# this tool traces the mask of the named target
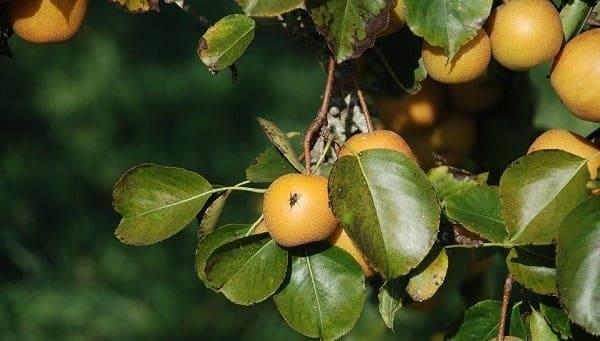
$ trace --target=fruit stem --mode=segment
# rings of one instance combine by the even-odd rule
[[[329,151],[335,138],[333,134],[329,134],[325,145],[323,151],[320,156],[312,171],[313,173],[317,171],[321,165]]]
[[[258,225],[263,221],[264,215],[260,215],[257,219],[252,225],[246,234],[246,237],[254,233],[255,230]]]
[[[353,72],[353,80],[357,95],[361,108],[361,110],[365,118],[367,126],[367,132],[373,132],[373,125],[371,117],[366,100],[364,94],[360,85],[360,78],[358,69],[355,64]]]
[[[506,326],[506,322],[508,311],[508,305],[510,300],[513,284],[513,277],[509,272],[505,280],[502,298],[502,303],[500,319],[499,324],[498,335],[496,339],[498,341],[504,341],[504,334]]]
[[[336,61],[330,56],[327,71],[327,75],[322,104],[320,109],[316,117],[307,131],[304,140],[304,150],[306,170],[307,175],[311,175],[311,161],[310,152],[312,148],[315,136],[321,129],[326,122],[333,90],[334,81],[335,77]]]

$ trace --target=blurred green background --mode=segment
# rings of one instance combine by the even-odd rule
[[[309,53],[294,45],[279,25],[260,25],[255,42],[237,65],[241,74],[236,85],[231,83],[229,71],[212,76],[196,57],[195,51],[201,30],[193,20],[174,6],[163,6],[160,14],[130,15],[103,1],[93,1],[86,25],[74,41],[64,45],[42,46],[29,44],[14,36],[10,42],[15,58],[0,57],[0,219],[0,340],[81,339],[202,339],[233,338],[271,340],[300,338],[281,319],[270,301],[247,309],[232,305],[223,297],[205,289],[192,270],[196,236],[192,226],[162,244],[146,247],[133,247],[120,244],[113,234],[119,218],[111,206],[111,187],[124,171],[138,163],[149,162],[182,167],[199,172],[215,184],[234,184],[243,178],[243,171],[268,144],[254,120],[257,114],[274,120],[285,130],[304,130],[318,106],[323,79],[323,69]],[[368,304],[363,317],[348,339],[422,339],[460,320],[463,309],[477,297],[498,297],[503,276],[502,259],[495,257],[496,269],[470,286],[449,289],[443,307],[431,313],[405,312],[398,319],[398,334],[393,336],[385,330],[374,305]],[[529,104],[507,92],[508,104],[479,123],[481,139],[475,149],[472,170],[490,169],[496,174],[525,150],[535,131],[531,126],[532,116],[521,114]],[[251,195],[239,195],[230,203],[224,215],[226,222],[251,222],[256,218],[255,201]],[[196,10],[212,20],[239,10],[233,2],[196,2]],[[509,133],[510,139],[498,140]]]

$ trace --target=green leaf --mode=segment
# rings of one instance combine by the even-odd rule
[[[469,1],[459,0],[404,0],[406,8],[407,22],[412,32],[426,40],[430,45],[442,47],[448,54],[451,60],[457,52],[460,47],[475,37],[489,16],[491,11],[493,0],[473,0]]]
[[[471,232],[476,234],[485,239],[495,242],[501,242],[507,238],[507,232],[505,224],[502,220],[500,195],[498,187],[492,186],[481,185],[466,189],[448,196],[445,200],[445,212],[447,217],[451,220],[458,223]]]
[[[294,329],[305,336],[330,340],[338,338],[350,331],[360,316],[366,295],[364,276],[360,267],[349,254],[337,247],[328,247],[322,244],[313,244],[293,249],[290,253],[292,257],[289,279],[274,297],[277,308],[287,323]]]
[[[567,3],[562,9],[560,13],[565,39],[565,41],[568,41],[575,36],[581,32],[581,30],[585,24],[587,19],[590,14],[591,6],[583,0],[574,0]]]
[[[509,271],[516,280],[526,288],[538,294],[545,295],[557,295],[556,278],[556,269],[551,265],[552,259],[548,259],[543,257],[534,250],[531,251],[525,248],[512,248],[506,258],[506,263]]]
[[[572,338],[572,334],[569,319],[565,312],[560,308],[549,306],[544,304],[540,304],[540,310],[553,330],[558,333],[561,339],[566,340]]]
[[[111,2],[128,11],[132,13],[141,13],[150,11],[154,11],[159,12],[159,0],[108,0]]]
[[[448,257],[445,249],[441,249],[435,258],[431,257],[432,261],[430,262],[425,261],[420,265],[424,268],[415,275],[411,277],[406,288],[407,292],[414,301],[421,302],[429,299],[434,296],[444,282],[448,269]]]
[[[535,100],[534,111],[534,119],[533,123],[535,127],[540,130],[547,130],[557,128],[566,129],[584,136],[588,135],[600,126],[599,124],[582,120],[573,115],[562,103],[548,80],[551,68],[551,62],[531,69],[528,74],[533,94],[532,98]]]
[[[393,331],[394,329],[394,323],[397,312],[402,308],[403,283],[400,280],[394,279],[389,281],[388,281],[380,288],[378,296],[380,314],[386,326]]]
[[[391,279],[404,275],[421,263],[430,251],[437,236],[440,218],[440,209],[433,187],[417,164],[399,152],[388,150],[377,149],[364,151],[358,155],[345,156],[337,160],[330,175],[329,192],[333,212],[349,235],[369,261],[373,268],[387,279]]]
[[[198,236],[200,240],[209,233],[213,232],[217,225],[223,210],[231,191],[227,191],[213,194],[209,199],[206,205],[198,215],[198,219],[200,222],[198,228]]]
[[[462,170],[447,166],[441,166],[430,169],[427,175],[434,187],[439,199],[443,202],[447,196],[463,190],[483,184],[487,181],[487,174],[479,175],[476,176]]]
[[[558,232],[556,261],[557,267],[557,278],[559,298],[566,310],[570,319],[590,333],[596,335],[600,335],[600,216],[600,196],[595,196],[584,201],[567,216],[562,223]]]
[[[389,14],[396,1],[388,0],[308,0],[307,5],[310,14],[317,28],[325,37],[332,52],[338,63],[359,57],[364,51],[374,46],[376,36],[388,26]]]
[[[464,320],[457,333],[451,340],[456,341],[476,341],[489,340],[497,336],[501,311],[501,302],[494,300],[486,300],[478,303],[468,309],[465,314]]]
[[[272,17],[280,15],[288,12],[300,6],[304,1],[302,0],[235,0],[243,9],[244,13],[250,16],[267,17]]]
[[[531,336],[532,341],[558,341],[558,339],[542,315],[537,311],[533,309],[529,319],[529,324]]]
[[[303,173],[305,169],[299,159],[297,154],[290,141],[286,134],[280,129],[272,122],[263,118],[258,117],[257,120],[266,135],[272,143],[283,155],[289,162],[292,165],[301,173]]]
[[[168,238],[177,233],[192,221],[208,200],[211,186],[202,176],[184,169],[147,164],[143,164],[128,171],[118,181],[113,190],[113,205],[115,210],[123,216],[115,232],[118,239],[127,244],[138,245],[146,245],[156,243]]]
[[[221,292],[232,302],[242,305],[248,305],[263,301],[275,293],[285,279],[288,263],[288,252],[283,249],[267,234],[261,234],[242,238],[224,245],[213,252],[206,262],[205,272],[209,283]]]
[[[521,307],[524,302],[517,302],[512,308],[510,318],[509,335],[521,338],[523,340],[527,340],[528,334],[526,326],[521,313]]]
[[[271,147],[259,155],[251,166],[246,169],[246,178],[250,181],[256,183],[267,183],[272,182],[281,176],[290,173],[298,172],[275,147]]]
[[[517,245],[535,244],[540,245],[553,243],[556,238],[558,226],[566,215],[579,203],[587,197],[588,193],[586,186],[589,176],[586,160],[576,156],[560,151],[541,151],[523,157],[514,162],[503,174],[500,181],[500,187],[503,209],[502,213],[509,232],[511,242]]]
[[[228,243],[241,238],[247,236],[251,233],[251,225],[247,224],[229,224],[231,225],[226,225],[205,236],[199,243],[195,255],[195,270],[198,277],[209,289],[216,289],[211,286],[207,279],[205,270],[207,261],[214,251],[220,247]]]
[[[217,71],[225,69],[234,64],[243,54],[254,38],[256,25],[253,19],[241,14],[233,14],[223,18],[216,23],[207,30],[200,41],[198,51],[198,55],[202,62],[206,65],[213,71]]]

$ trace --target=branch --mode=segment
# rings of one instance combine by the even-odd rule
[[[316,135],[321,129],[326,122],[330,104],[335,76],[336,63],[334,59],[330,57],[327,71],[327,75],[322,104],[320,110],[313,122],[307,131],[304,140],[304,150],[306,170],[307,174],[311,174],[311,161],[310,152]]]
[[[496,341],[504,341],[504,334],[506,326],[506,322],[508,310],[508,305],[510,300],[513,284],[513,276],[509,273],[506,278],[503,292],[501,313],[499,325],[498,335]]]
[[[358,69],[355,64],[353,71],[353,80],[357,95],[363,114],[365,117],[368,132],[373,132],[374,129],[371,117],[366,100],[364,94],[360,85],[360,81]]]

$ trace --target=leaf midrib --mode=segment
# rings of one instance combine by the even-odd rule
[[[323,329],[322,312],[319,298],[314,277],[314,275],[310,261],[310,258],[307,251],[306,247],[304,247],[305,258],[308,270],[312,285],[318,312],[319,335],[322,339],[323,335]]]
[[[514,241],[521,237],[522,234],[526,231],[528,226],[544,212],[545,212],[548,207],[548,203],[552,203],[565,189],[567,184],[575,178],[583,167],[588,163],[584,161],[577,168],[573,173],[573,175],[566,180],[568,181],[563,182],[559,191],[558,191],[548,200],[546,205],[525,224],[521,225],[524,226],[514,235],[509,240]]]

